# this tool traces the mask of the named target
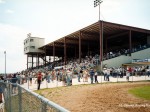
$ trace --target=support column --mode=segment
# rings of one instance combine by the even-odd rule
[[[81,30],[79,33],[79,63],[81,63]]]
[[[43,54],[41,59],[42,63],[42,68],[44,65],[44,59]]]
[[[108,41],[107,41],[107,37],[106,37],[106,41],[105,41],[105,49],[106,49],[106,53],[109,51],[107,50],[108,49],[108,44],[107,44]],[[107,54],[106,55],[107,55]]]
[[[27,56],[27,70],[28,68],[28,54]]]
[[[51,61],[51,56],[49,56],[49,64]]]
[[[38,64],[37,62],[38,65],[38,69],[39,67],[39,53],[38,56]]]
[[[64,65],[66,65],[66,55],[67,57],[66,52],[66,37],[64,37]]]
[[[131,57],[132,47],[132,38],[131,29],[129,32],[129,54]]]
[[[102,25],[103,25],[102,21],[99,21],[99,25],[100,37],[100,60],[101,68],[102,70],[102,66],[103,56],[103,30]]]
[[[53,61],[55,64],[55,42],[53,42]]]
[[[37,61],[37,54],[36,57],[36,68],[38,66]]]
[[[33,62],[34,64],[33,59],[33,54],[32,57],[32,70],[33,68]]]
[[[46,45],[45,47],[45,57],[44,55],[45,63],[44,64],[46,68]]]

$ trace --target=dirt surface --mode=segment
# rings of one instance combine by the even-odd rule
[[[72,112],[150,112],[150,101],[139,98],[136,97],[128,93],[128,90],[135,87],[138,87],[146,85],[150,85],[150,82],[138,82],[134,83],[123,83],[113,84],[115,83],[109,84],[102,84],[84,85],[68,87],[65,87],[49,89],[44,90],[40,91],[40,94],[45,96],[47,98],[64,107]]]

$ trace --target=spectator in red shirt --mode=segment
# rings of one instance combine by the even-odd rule
[[[37,88],[39,91],[41,83],[42,79],[42,75],[40,71],[37,76],[37,78],[38,88]]]
[[[131,74],[132,71],[132,68],[130,67],[129,66],[128,70]]]

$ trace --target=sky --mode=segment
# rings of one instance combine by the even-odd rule
[[[24,45],[23,43],[28,33],[31,33],[31,36],[45,38],[45,44],[49,43],[55,40],[89,25],[98,21],[99,17],[99,11],[98,7],[94,7],[94,0],[0,0],[0,73],[5,73],[5,56],[4,51],[6,51],[6,73],[12,73],[19,72],[26,69],[27,59],[26,55],[24,55]],[[150,0],[103,0],[101,7],[101,19],[105,21],[123,24],[126,25],[138,27],[150,30]]]

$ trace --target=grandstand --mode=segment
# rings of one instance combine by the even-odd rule
[[[85,56],[93,56],[97,55],[99,61],[103,61],[103,64],[108,66],[109,67],[115,66],[116,67],[120,66],[124,63],[128,63],[132,62],[133,59],[143,59],[150,58],[150,47],[149,49],[150,41],[150,30],[135,27],[119,24],[103,21],[98,21],[86,27],[67,35],[60,38],[59,39],[49,43],[38,48],[43,51],[44,51],[44,53],[40,53],[40,55],[44,62],[43,65],[44,66],[50,65],[57,66],[56,63],[60,63],[62,64],[58,66],[66,65],[70,60],[76,60],[80,63]],[[27,56],[32,54],[33,53],[28,53]],[[38,63],[35,67],[39,67]],[[56,62],[56,58],[58,58],[57,60]],[[28,63],[27,61],[27,65],[28,67]],[[54,37],[49,37],[52,38]]]

